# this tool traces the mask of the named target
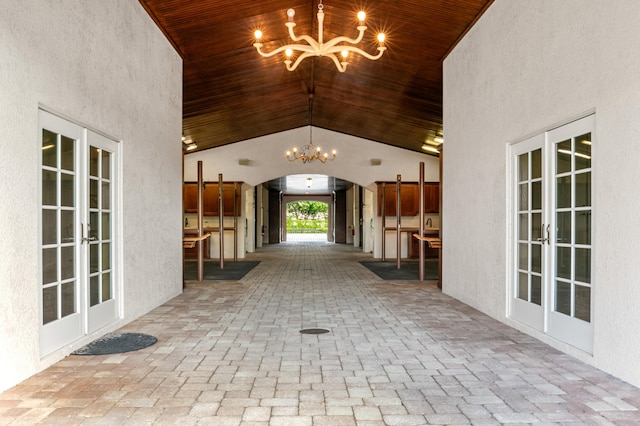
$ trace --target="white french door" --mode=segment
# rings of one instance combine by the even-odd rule
[[[591,169],[594,116],[589,116],[514,145],[512,149],[513,201],[513,261],[510,291],[510,317],[588,352],[592,352],[593,342],[592,307],[593,303],[592,280],[592,224]]]
[[[44,111],[40,111],[40,130],[42,146],[41,177],[41,293],[41,325],[40,337],[41,355],[46,355],[115,320],[118,314],[115,255],[115,218],[117,150],[117,143],[104,137]]]

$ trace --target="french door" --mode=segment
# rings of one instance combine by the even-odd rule
[[[115,255],[115,204],[117,188],[116,172],[117,162],[117,143],[98,134],[40,110],[40,132],[42,145],[41,178],[41,290],[40,295],[41,317],[40,345],[41,355],[45,355],[90,333],[115,320],[118,315],[118,306]]]
[[[591,170],[594,116],[589,116],[512,146],[513,198],[513,261],[510,294],[510,317],[588,352],[592,351],[593,339],[592,308],[593,304],[592,279],[592,223]]]

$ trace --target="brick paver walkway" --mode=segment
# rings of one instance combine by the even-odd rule
[[[189,282],[184,294],[128,325],[124,330],[156,335],[158,344],[136,352],[105,356],[71,356],[0,396],[0,424],[45,424],[274,425],[323,425],[530,424],[595,425],[640,423],[640,390],[603,373],[483,315],[441,293],[433,283],[383,281],[356,262],[369,257],[348,246],[325,243],[288,243],[263,248],[249,257],[262,262],[239,282]],[[298,333],[302,328],[328,328],[328,334],[314,335]]]

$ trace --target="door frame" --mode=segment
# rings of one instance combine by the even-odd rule
[[[90,132],[114,142],[114,153],[117,159],[113,168],[113,181],[112,238],[113,290],[115,302],[113,319],[90,330],[88,320],[89,309],[88,272],[81,263],[82,250],[80,239],[84,237],[81,225],[82,205],[76,206],[76,243],[75,247],[76,257],[75,273],[78,281],[76,299],[77,312],[69,316],[75,321],[73,332],[52,335],[47,332],[52,323],[43,324],[43,311],[42,284],[40,279],[38,295],[40,356],[44,358],[75,342],[82,342],[87,336],[116,323],[124,317],[124,272],[122,204],[123,194],[122,141],[105,133],[92,128],[44,106],[40,105],[38,109],[38,120],[39,138],[43,137],[41,131],[56,122],[61,124],[52,125],[58,129],[68,126],[76,129],[74,136],[78,136],[76,150],[76,169],[82,169],[86,166],[80,156],[84,155],[90,143],[88,133]],[[38,187],[39,218],[38,223],[38,235],[42,235],[42,180],[40,176]],[[83,170],[75,170],[78,177],[77,191],[84,191],[87,185],[80,181],[89,175]],[[39,239],[38,250],[38,270],[41,275],[43,266],[42,243]],[[38,173],[42,175],[42,151],[38,147]],[[67,317],[53,322],[66,321]],[[87,283],[80,283],[84,278]]]

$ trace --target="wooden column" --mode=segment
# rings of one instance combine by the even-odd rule
[[[424,237],[424,228],[425,224],[424,215],[425,215],[424,210],[424,169],[425,163],[420,161],[419,166],[419,235]],[[424,281],[425,266],[424,263],[425,252],[424,247],[424,241],[418,238],[419,250],[419,278],[421,282]],[[409,238],[413,238],[410,235]]]
[[[223,175],[219,173],[218,177],[219,199],[219,235],[220,265],[220,269],[224,269],[224,212],[223,189]]]
[[[396,184],[396,199],[397,203],[396,210],[396,215],[397,221],[396,228],[396,265],[397,269],[401,269],[401,176],[402,175],[398,174]]]
[[[198,189],[197,193],[198,201],[197,199],[198,221],[198,237],[202,237],[203,233],[203,214],[204,210],[203,203],[203,195],[204,190],[203,183],[203,161],[197,161],[197,181]],[[198,281],[202,281],[204,273],[203,271],[204,267],[203,259],[204,257],[204,241],[200,239],[197,243],[197,251],[198,273]]]

